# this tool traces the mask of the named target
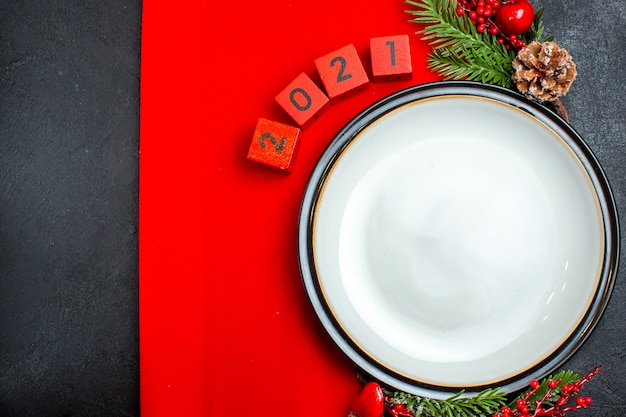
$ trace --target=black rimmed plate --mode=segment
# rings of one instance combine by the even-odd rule
[[[387,97],[362,112],[337,134],[321,157],[305,190],[299,221],[299,261],[305,289],[320,320],[335,343],[364,372],[392,388],[432,398],[443,398],[462,389],[470,394],[495,385],[510,393],[556,369],[581,346],[600,318],[612,290],[619,252],[617,216],[609,184],[593,154],[572,127],[546,108],[506,89],[468,82],[443,82],[412,87]]]

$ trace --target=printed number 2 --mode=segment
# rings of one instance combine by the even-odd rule
[[[349,79],[352,78],[352,74],[344,74],[344,73],[346,69],[347,63],[345,58],[341,56],[337,56],[332,59],[330,63],[330,67],[334,67],[336,63],[340,63],[340,66],[337,77],[337,83],[340,83]]]
[[[272,144],[278,153],[282,153],[283,150],[285,145],[286,139],[286,137],[282,137],[280,142],[278,142],[274,136],[270,133],[266,132],[261,135],[260,140],[260,146],[263,148],[267,147],[264,141],[265,139],[269,139]]]
[[[396,66],[396,61],[395,46],[395,42],[393,41],[387,41],[385,44],[389,46],[390,50],[391,60],[391,66]]]

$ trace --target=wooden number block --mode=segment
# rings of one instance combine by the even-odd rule
[[[299,135],[301,131],[299,128],[260,118],[257,123],[249,149],[247,157],[248,159],[285,172],[289,172],[293,161]]]
[[[379,82],[409,80],[412,78],[412,70],[410,46],[408,35],[400,35],[398,36],[379,37],[370,39],[370,47],[372,66],[372,74],[375,82]]]
[[[331,100],[340,99],[352,94],[366,90],[369,86],[369,79],[355,48],[352,44],[351,44],[315,60],[316,67],[324,85],[326,92]]]
[[[329,98],[324,93],[306,74],[302,73],[291,82],[282,92],[277,95],[275,99],[278,103],[291,117],[301,128],[307,127],[311,121],[317,118],[330,104]]]

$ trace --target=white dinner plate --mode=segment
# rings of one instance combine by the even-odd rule
[[[444,82],[413,87],[383,99],[360,114],[336,135],[314,169],[303,198],[299,228],[299,259],[305,289],[319,318],[336,344],[363,372],[393,388],[439,399],[463,389],[470,394],[490,386],[499,386],[509,393],[524,387],[530,379],[542,377],[559,366],[580,347],[599,319],[609,299],[617,264],[619,238],[615,207],[608,182],[594,156],[577,133],[554,113],[506,89],[467,82]]]

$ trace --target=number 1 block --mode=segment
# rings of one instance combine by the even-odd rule
[[[290,171],[294,157],[299,135],[301,131],[299,128],[260,118],[257,123],[249,149],[247,159],[286,172]]]
[[[305,74],[303,72],[297,77],[280,93],[275,98],[276,102],[284,109],[299,126],[303,129],[308,126],[310,122],[319,116],[323,110],[330,106],[330,102],[328,98],[320,88]]]
[[[370,39],[370,48],[372,64],[372,74],[375,82],[402,81],[412,79],[412,70],[410,46],[408,35],[401,35],[397,36],[379,37]]]
[[[369,79],[356,50],[354,46],[351,44],[315,60],[315,64],[323,83],[327,93],[331,101],[347,97],[349,95],[366,90],[369,86]]]

